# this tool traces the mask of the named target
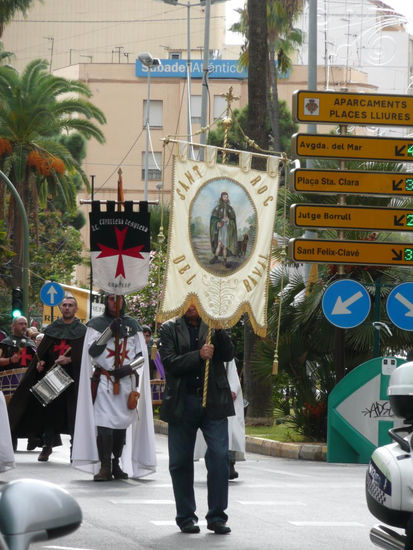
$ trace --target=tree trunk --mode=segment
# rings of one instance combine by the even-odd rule
[[[268,52],[267,41],[266,6],[266,0],[248,0],[249,40],[248,95],[248,113],[247,134],[249,138],[254,140],[262,149],[268,149],[268,138],[266,130],[266,107],[267,77]]]
[[[277,75],[278,67],[275,66],[275,51],[273,45],[271,45],[269,54],[269,99],[268,110],[271,123],[273,138],[273,145],[274,151],[279,152],[281,151],[280,138],[279,112],[278,95],[278,82]]]
[[[247,134],[249,138],[255,141],[257,145],[263,149],[268,149],[268,138],[266,130],[266,108],[268,51],[267,44],[267,25],[266,0],[248,0],[249,40],[248,98],[248,111]],[[267,425],[272,425],[273,421],[272,391],[271,378],[257,377],[254,371],[254,361],[256,361],[256,351],[258,340],[252,329],[251,325],[248,320],[244,326],[244,378],[246,399],[249,403],[246,420],[246,424]],[[265,169],[266,160],[255,158],[252,165],[256,169]]]
[[[258,338],[253,331],[250,322],[246,319],[244,326],[244,375],[243,379],[244,385],[244,395],[248,402],[247,416],[244,422],[248,425],[262,425],[271,426],[273,422],[272,385],[271,375],[256,374],[254,367],[256,364]]]

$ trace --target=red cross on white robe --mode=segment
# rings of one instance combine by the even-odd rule
[[[126,348],[126,342],[122,341],[120,344],[119,349],[119,353],[121,357],[123,362],[124,359],[129,359],[128,352]],[[115,350],[109,349],[111,348],[106,348],[108,352],[107,358],[114,357],[115,355]]]

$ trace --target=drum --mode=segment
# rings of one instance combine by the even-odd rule
[[[7,403],[9,402],[12,396],[17,388],[27,369],[26,367],[18,367],[20,368],[11,369],[4,371],[0,372],[0,389],[3,393]]]
[[[74,381],[67,373],[61,365],[58,365],[50,370],[45,376],[30,389],[33,394],[39,401],[45,407],[60,395],[68,386],[74,382]]]
[[[163,397],[165,389],[165,383],[166,381],[162,379],[154,379],[150,380],[152,396],[152,404],[155,405],[161,405],[163,400]]]

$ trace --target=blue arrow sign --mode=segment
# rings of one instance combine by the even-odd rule
[[[407,282],[408,283],[403,283],[395,287],[390,293],[387,300],[386,307],[389,318],[396,326],[403,330],[409,331],[413,331],[413,283]]]
[[[48,306],[53,307],[59,305],[64,298],[64,290],[62,286],[56,282],[48,282],[43,285],[40,291],[40,297],[43,303]]]
[[[344,279],[336,282],[329,286],[325,292],[322,301],[322,308],[325,316],[330,323],[340,328],[352,328],[359,325],[365,320],[369,313],[371,305],[370,297],[366,289],[358,282],[348,279]]]

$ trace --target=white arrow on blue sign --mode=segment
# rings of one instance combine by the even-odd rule
[[[407,282],[408,283],[403,283],[395,287],[390,293],[387,300],[386,307],[389,318],[396,326],[403,330],[409,331],[413,331],[413,283]]]
[[[335,282],[326,289],[322,301],[322,308],[325,316],[330,323],[340,328],[352,328],[357,326],[363,322],[367,317],[369,313],[371,305],[370,297],[364,286],[357,282],[349,279],[344,279]]]
[[[40,291],[40,297],[43,303],[48,306],[53,307],[59,305],[64,298],[64,290],[62,286],[58,283],[53,281],[51,282],[45,283],[42,287]]]

